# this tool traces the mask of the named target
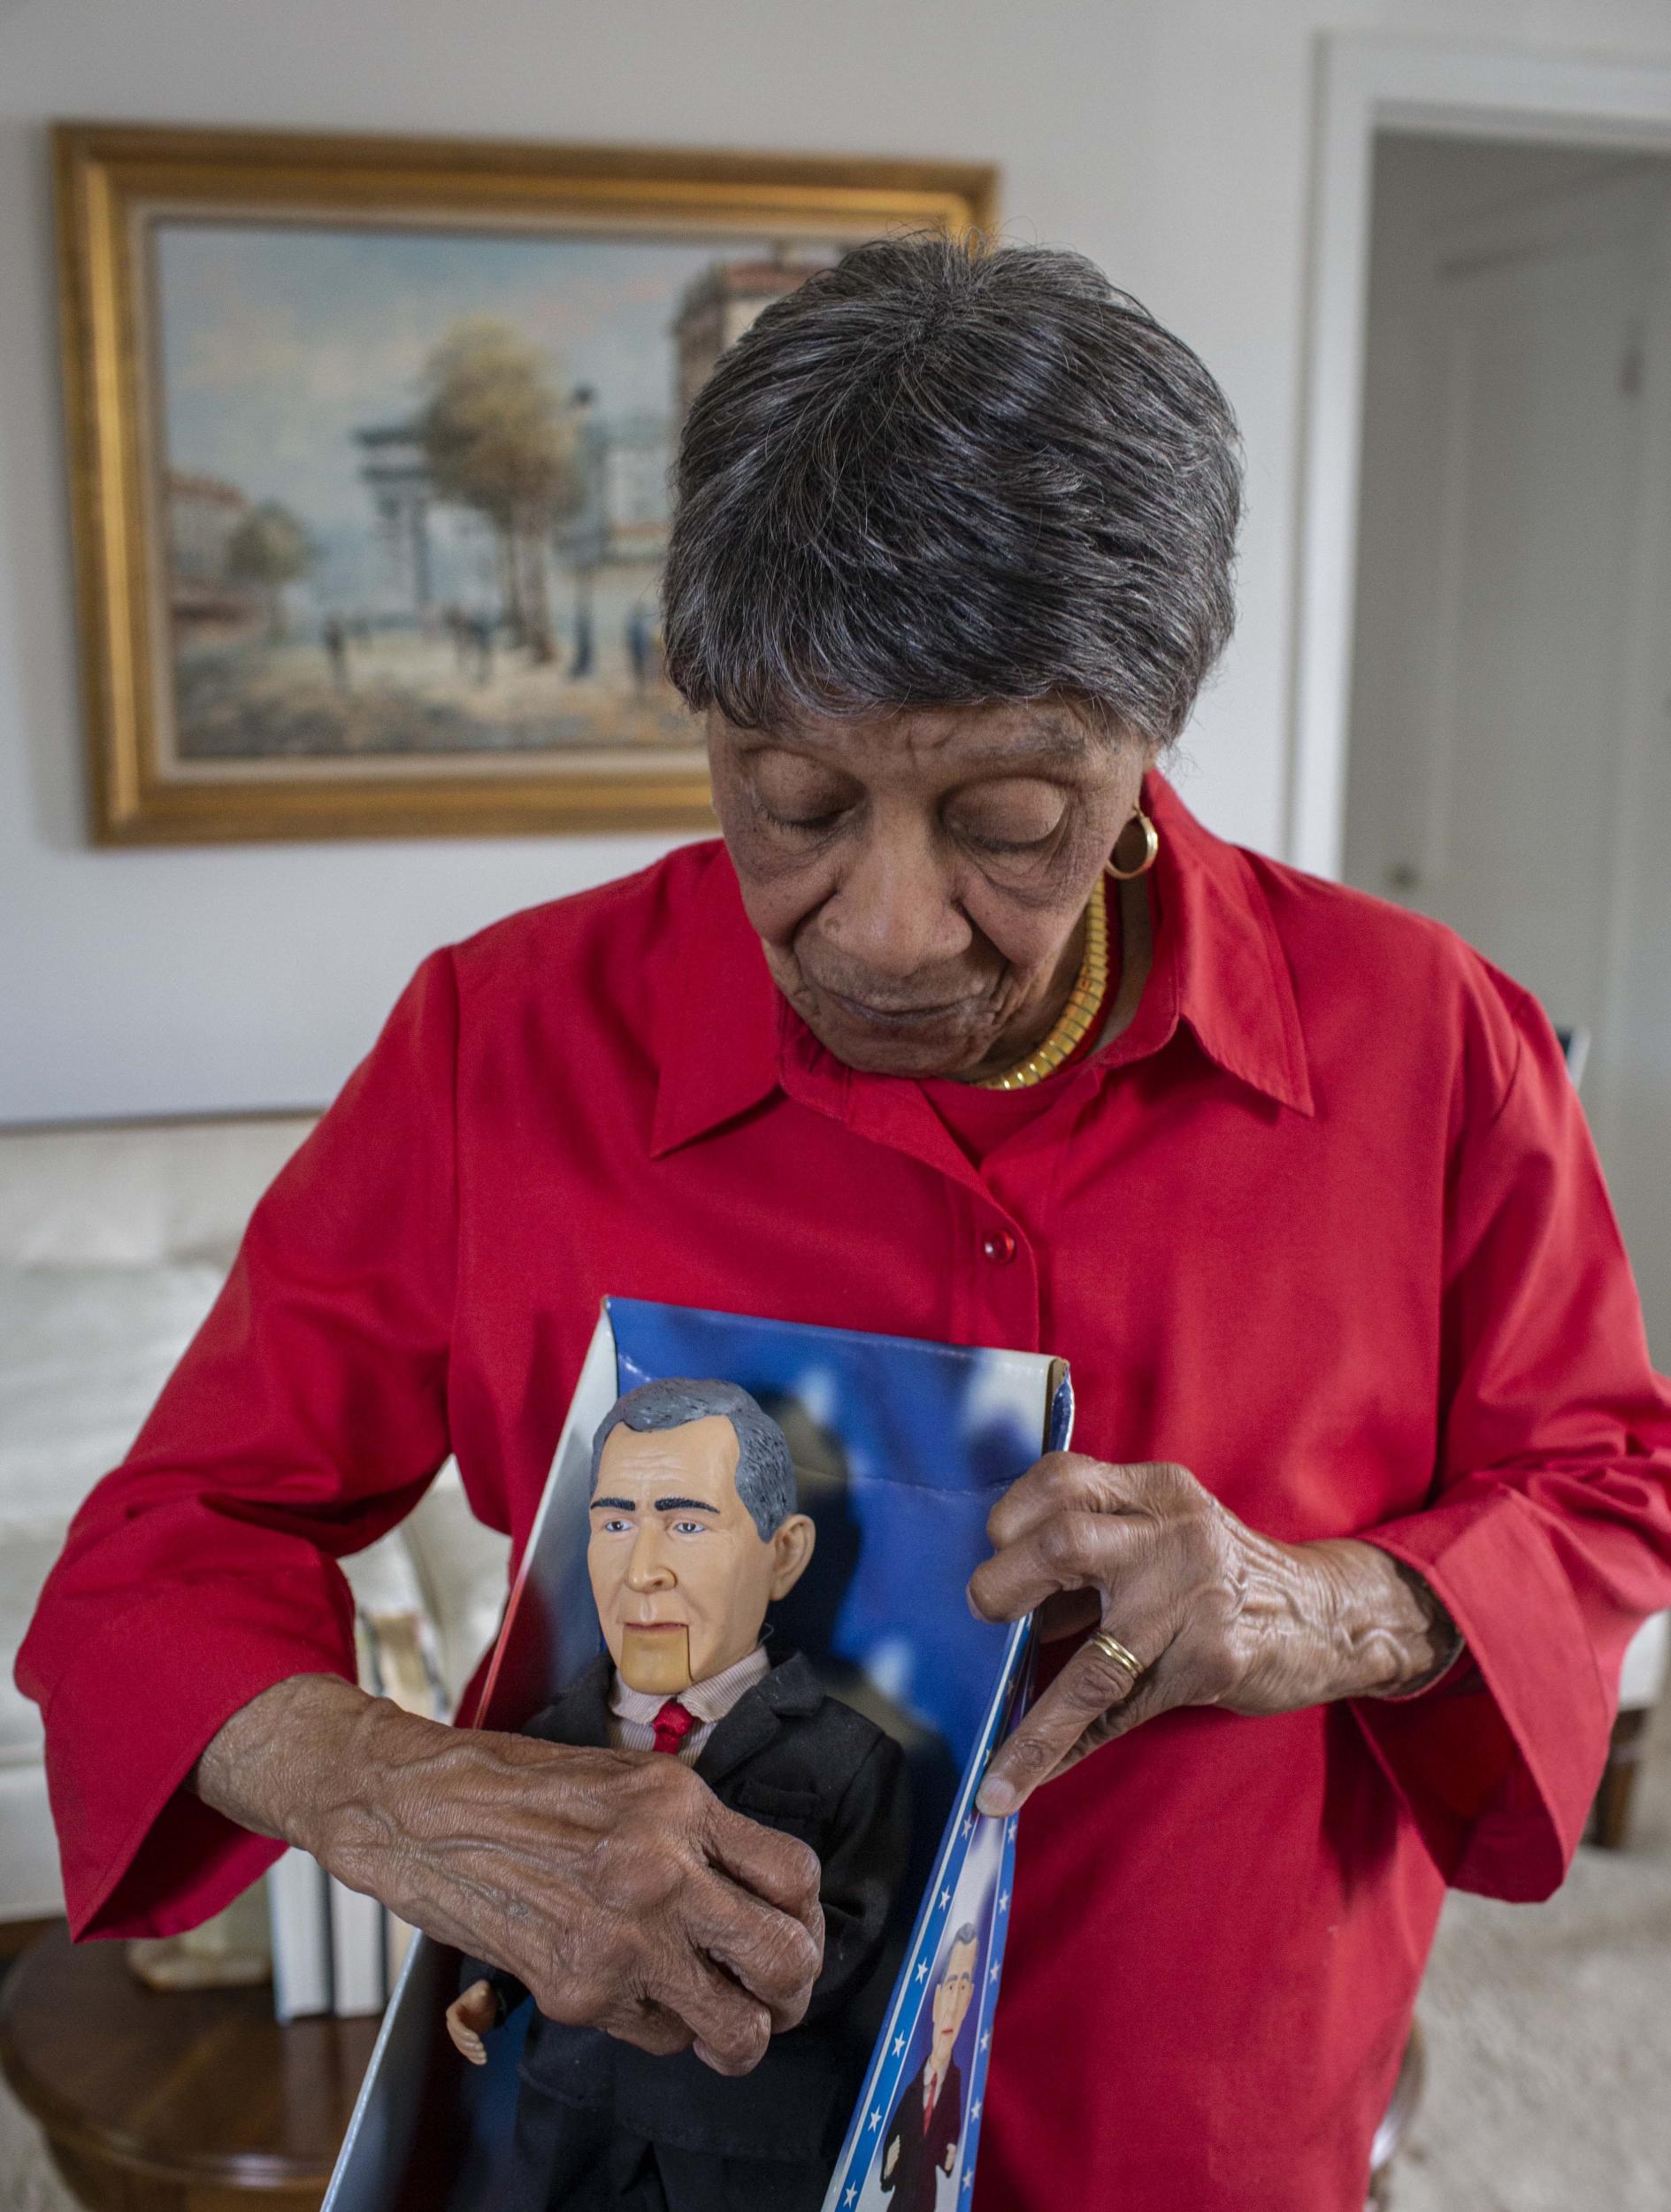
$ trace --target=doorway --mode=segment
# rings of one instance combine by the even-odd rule
[[[1348,709],[1343,872],[1349,882],[1446,922],[1537,995],[1559,1027],[1589,1033],[1585,1101],[1640,1286],[1657,1363],[1671,1363],[1671,158],[1384,129],[1374,139],[1355,598]]]

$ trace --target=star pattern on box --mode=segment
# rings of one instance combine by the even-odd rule
[[[976,2017],[969,2022],[976,2054],[970,2063],[962,2147],[943,2211],[969,2212],[985,2103],[980,2094],[992,2044],[991,2031],[1013,1893],[1016,1817],[985,1816],[966,1798],[954,1809],[895,1989],[894,2013],[876,2049],[873,2068],[829,2201],[834,2212],[856,2212],[878,2185],[889,2114],[894,2113],[916,2045],[922,2039],[952,1931],[967,1920],[978,1931],[974,1973]],[[1005,1701],[995,1702],[966,1772],[982,1772],[1000,1734],[1014,1724],[1021,1697],[1013,1673]]]

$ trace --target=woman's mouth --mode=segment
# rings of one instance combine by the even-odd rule
[[[935,1024],[957,1016],[974,1002],[969,998],[907,1006],[892,1006],[865,1002],[821,986],[816,988],[841,1013],[870,1027],[909,1029]]]

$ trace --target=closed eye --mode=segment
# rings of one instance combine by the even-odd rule
[[[812,815],[790,816],[778,813],[758,802],[760,812],[774,828],[810,836],[821,835],[834,828],[842,819],[846,810],[837,810]]]
[[[1043,836],[1027,841],[1006,840],[991,837],[966,836],[965,841],[977,850],[1000,857],[1021,857],[1043,853],[1050,848],[1058,833],[1054,830]]]

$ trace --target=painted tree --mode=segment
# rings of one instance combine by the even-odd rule
[[[503,606],[514,635],[540,661],[554,657],[547,553],[554,525],[583,503],[584,482],[577,425],[558,393],[548,356],[523,338],[513,326],[492,318],[475,318],[455,324],[432,352],[424,369],[419,435],[438,496],[471,507],[489,520],[498,538]]]
[[[254,507],[241,519],[226,542],[226,568],[232,579],[251,585],[261,594],[266,604],[270,634],[275,640],[284,635],[283,587],[303,574],[315,558],[316,549],[301,519],[280,503],[268,500]]]

